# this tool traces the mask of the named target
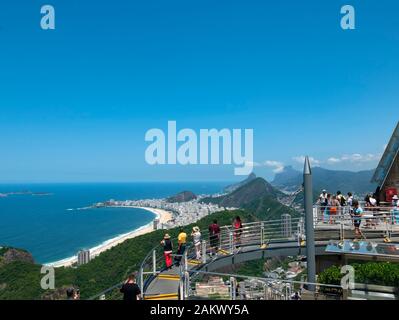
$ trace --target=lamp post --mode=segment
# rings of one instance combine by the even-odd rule
[[[309,159],[307,156],[305,160],[303,175],[304,183],[304,197],[305,217],[306,239],[307,265],[308,282],[315,283],[315,273],[316,275],[315,266],[315,245],[314,234],[313,201],[312,176]],[[315,286],[310,284],[308,290],[315,291]]]

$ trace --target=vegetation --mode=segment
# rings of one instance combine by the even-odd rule
[[[86,299],[124,280],[129,273],[138,270],[142,261],[151,249],[159,244],[165,232],[163,229],[128,240],[103,253],[88,263],[77,268],[56,268],[55,275],[56,289],[54,293],[60,288],[73,286],[80,288],[82,299]],[[41,299],[44,297],[49,298],[49,291],[45,291],[41,289],[40,284],[41,277],[43,276],[40,272],[41,266],[36,264],[21,262],[17,261],[0,267],[0,299]],[[236,215],[240,215],[244,221],[253,221],[254,216],[247,213],[241,210],[215,213],[202,219],[196,223],[201,229],[205,230],[214,218],[222,225],[230,224]],[[178,234],[179,228],[175,228],[168,231],[172,238],[176,239]],[[190,225],[183,228],[188,231],[195,225]]]
[[[352,264],[355,270],[355,283],[370,284],[386,286],[399,287],[399,264],[395,263],[385,262],[369,262],[365,263],[356,263]],[[333,266],[320,273],[318,278],[318,282],[326,284],[340,285],[341,279],[343,275],[340,272],[340,268],[337,266]]]
[[[41,266],[28,261],[12,261],[6,264],[1,264],[2,255],[9,249],[2,248],[0,252],[0,299],[56,299],[62,297],[62,292],[69,287],[79,287],[82,299],[87,299],[123,281],[128,274],[139,269],[141,263],[151,249],[158,245],[166,230],[159,230],[126,241],[101,254],[90,262],[77,268],[55,268],[55,290],[49,291],[41,290],[40,281],[43,276],[40,272]],[[294,216],[299,215],[296,211],[285,206],[279,202],[277,198],[283,195],[262,178],[250,177],[249,182],[235,190],[231,194],[218,198],[209,198],[208,202],[216,202],[223,206],[245,208],[245,210],[225,211],[212,214],[198,221],[195,225],[199,226],[201,230],[206,230],[213,219],[217,219],[220,225],[229,225],[235,216],[240,215],[244,222],[251,222],[259,220],[279,219],[282,213],[290,213]],[[175,228],[167,231],[173,239],[176,239],[180,228]],[[185,230],[190,231],[195,224],[184,226]],[[189,193],[180,193],[179,197],[193,196]],[[252,269],[256,264],[248,266]]]
[[[253,215],[255,219],[268,220],[280,219],[281,215],[285,213],[291,214],[293,218],[299,216],[299,213],[295,210],[284,205],[277,199],[286,197],[286,195],[273,187],[267,181],[262,178],[252,178],[249,182],[233,191],[232,193],[223,196],[212,198],[207,198],[203,199],[203,202],[216,204],[227,207],[235,207],[244,209]]]

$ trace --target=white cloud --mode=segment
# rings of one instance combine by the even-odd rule
[[[339,157],[330,157],[327,161],[328,164],[332,165],[343,162],[357,164],[361,163],[374,162],[379,161],[380,157],[381,159],[381,154],[373,154],[369,153],[365,154],[353,153],[355,154],[343,155]]]
[[[327,159],[327,163],[332,164],[340,163],[341,161],[341,159],[333,157],[329,157],[331,158]]]
[[[315,157],[309,157],[309,159],[311,166],[321,166],[319,165],[323,162],[319,160],[314,158]],[[298,156],[291,158],[295,161],[301,164],[304,164],[305,160],[305,156],[301,155],[302,156]]]
[[[271,160],[267,160],[262,164],[265,166],[274,168],[273,171],[275,173],[280,173],[284,171],[284,164],[282,162]]]

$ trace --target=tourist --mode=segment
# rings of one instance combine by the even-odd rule
[[[353,214],[352,204],[353,200],[353,196],[351,192],[348,192],[347,195],[346,204],[347,202],[347,210],[346,214],[349,214],[351,217]],[[353,225],[353,220],[352,223]]]
[[[341,206],[340,202],[335,195],[333,196],[332,196],[329,202],[329,212],[330,224],[334,222],[335,218],[333,217],[335,216],[340,212],[340,208]]]
[[[375,229],[376,227],[376,221],[374,215],[374,209],[377,205],[377,202],[375,198],[371,194],[367,194],[364,200],[365,200],[366,213],[367,214],[363,216],[367,218],[366,220],[366,224],[365,227],[367,228],[371,228],[373,225]]]
[[[123,285],[120,290],[121,293],[123,293],[123,300],[133,302],[131,301],[136,301],[140,299],[141,292],[139,287],[136,283],[134,274],[130,274],[128,278]]]
[[[321,214],[325,215],[326,206],[328,205],[327,200],[327,192],[324,188],[322,191],[322,192],[319,197],[318,201],[320,206],[320,210]]]
[[[352,205],[353,203],[353,207],[354,221],[353,219],[355,229],[355,233],[356,237],[360,236],[361,234],[360,228],[361,222],[361,218],[363,214],[363,209],[361,208],[358,200],[353,200]]]
[[[208,229],[209,229],[210,249],[210,255],[216,254],[218,250],[219,244],[220,228],[218,224],[217,225],[217,220],[215,219]]]
[[[332,201],[331,194],[327,194],[325,202],[324,217],[324,221],[331,222],[330,219],[330,208],[332,205]]]
[[[395,224],[399,224],[399,202],[396,202],[396,203],[392,211],[391,210],[392,216],[392,223]]]
[[[353,196],[351,192],[348,192],[347,195],[347,199],[346,201],[348,206],[352,206],[353,198]]]
[[[67,300],[75,300],[75,292],[74,288],[68,288],[66,291]]]
[[[237,249],[238,248],[239,248],[241,244],[241,239],[242,231],[243,225],[242,227],[242,222],[239,216],[236,216],[236,217],[233,222],[234,234],[234,241]]]
[[[195,246],[196,258],[197,260],[201,260],[201,235],[200,230],[198,226],[194,226],[191,235],[193,238],[194,248]]]
[[[339,202],[340,202],[340,206],[343,207],[346,205],[346,201],[345,196],[340,192],[342,191],[337,191],[337,195],[336,197]]]
[[[161,242],[162,247],[163,245],[166,268],[168,269],[172,268],[173,263],[172,259],[172,255],[173,247],[169,234],[165,234],[165,235],[162,241]]]
[[[291,297],[291,300],[301,300],[301,298],[299,294],[299,292],[295,292]]]
[[[186,247],[187,235],[182,228],[181,228],[179,232],[178,239],[178,247],[176,260],[178,266],[179,265],[183,255]]]
[[[392,198],[392,207],[394,207],[398,205],[399,201],[398,195],[394,195]]]
[[[74,300],[80,300],[80,289],[76,289],[75,291]]]

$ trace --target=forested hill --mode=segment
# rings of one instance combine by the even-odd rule
[[[19,260],[5,264],[0,264],[0,300],[9,299],[56,299],[65,298],[65,293],[66,289],[73,286],[80,288],[82,299],[86,299],[124,280],[128,274],[134,271],[138,271],[140,264],[145,257],[162,239],[165,232],[169,233],[173,239],[177,239],[179,228],[175,228],[168,230],[160,230],[131,239],[124,242],[103,253],[88,263],[77,268],[56,268],[55,273],[56,285],[56,289],[44,291],[40,286],[40,280],[43,275],[40,273],[41,265],[32,263],[32,261],[27,261]],[[240,215],[244,222],[255,221],[256,217],[242,210],[215,213],[202,219],[195,224],[199,226],[201,230],[206,230],[213,219],[217,219],[220,225],[230,225],[235,216]],[[184,228],[189,235],[194,224],[184,227]]]

